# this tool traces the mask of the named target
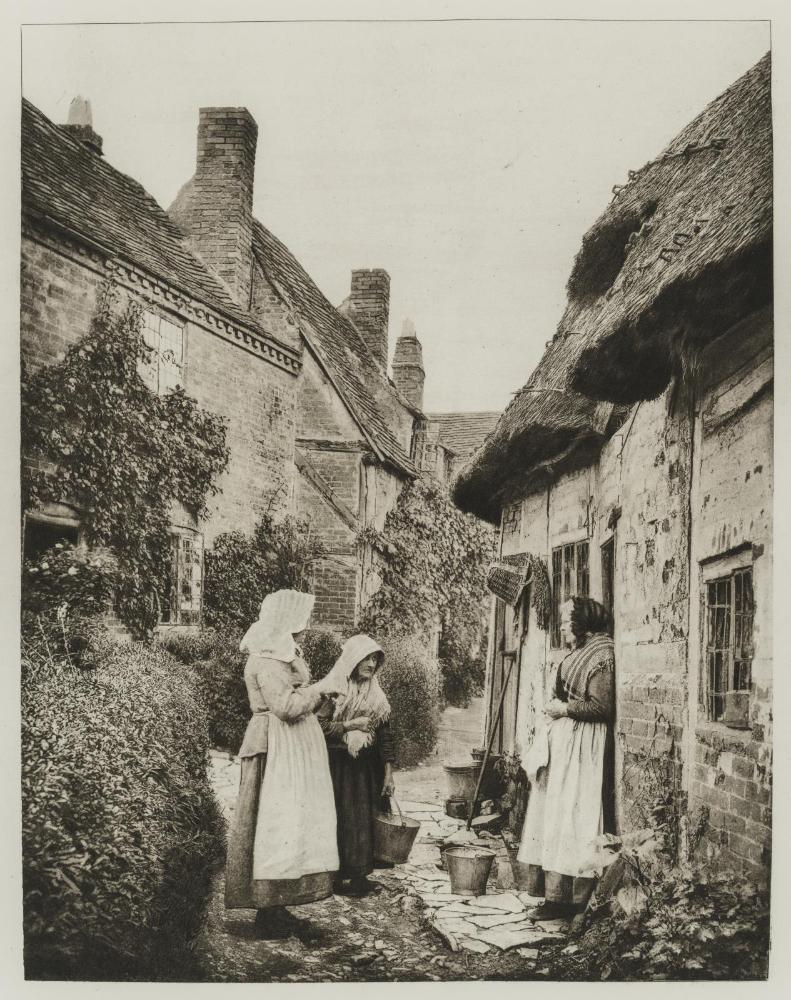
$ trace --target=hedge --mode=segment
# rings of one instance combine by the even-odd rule
[[[386,658],[379,678],[391,705],[391,728],[394,740],[397,766],[404,768],[415,766],[431,754],[436,746],[439,726],[441,679],[439,666],[427,656],[424,645],[415,637],[386,639],[382,643]]]
[[[93,669],[81,669],[28,647],[22,666],[23,893],[26,977],[37,979],[187,979],[191,949],[204,918],[212,877],[224,856],[224,822],[207,778],[208,731],[204,709],[184,680],[175,661],[162,650],[142,645],[115,646],[106,641],[92,656]]]

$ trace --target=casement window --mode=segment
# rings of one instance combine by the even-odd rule
[[[705,582],[706,631],[705,635],[706,671],[706,699],[709,718],[713,721],[729,721],[732,712],[747,717],[743,706],[739,708],[738,701],[749,699],[753,650],[753,632],[754,604],[752,567],[744,567]]]
[[[148,363],[140,363],[138,371],[143,381],[154,392],[161,395],[183,384],[184,350],[184,331],[182,327],[154,313],[145,311],[142,333],[144,341],[152,350],[152,355]]]
[[[590,587],[589,574],[589,542],[585,540],[552,548],[552,603],[551,626],[551,648],[561,648],[560,624],[560,606],[572,596],[588,596]]]
[[[197,531],[171,534],[171,550],[170,569],[166,599],[160,603],[160,623],[172,625],[200,625],[202,607],[203,539]]]

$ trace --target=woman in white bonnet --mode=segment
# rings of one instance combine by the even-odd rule
[[[336,814],[325,740],[314,712],[325,697],[346,693],[347,677],[341,665],[316,684],[310,684],[309,672],[297,645],[309,621],[314,602],[313,595],[285,589],[267,596],[262,603],[260,616],[244,636],[239,647],[249,654],[244,675],[253,714],[240,749],[241,776],[238,800],[229,842],[225,898],[227,908],[257,908],[256,929],[260,937],[287,936],[295,919],[282,908],[329,897],[339,865],[336,836]]]

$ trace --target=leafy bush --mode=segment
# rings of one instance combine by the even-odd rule
[[[769,889],[730,871],[710,872],[700,863],[676,865],[657,864],[649,876],[646,871],[618,891],[609,914],[594,924],[583,937],[574,964],[586,973],[575,977],[573,969],[564,970],[574,978],[633,980],[753,980],[766,978],[768,969],[769,935]]]
[[[191,665],[202,660],[207,660],[211,658],[219,641],[217,632],[212,629],[203,629],[199,631],[181,631],[174,629],[168,629],[160,632],[157,637],[157,643],[167,652],[182,664]]]
[[[326,629],[317,628],[307,630],[301,644],[304,657],[310,671],[311,677],[314,682],[320,680],[327,674],[341,654],[341,644],[335,633]]]
[[[53,656],[33,638],[28,641],[22,671],[23,886],[26,975],[30,978],[105,979],[172,979],[184,976],[191,945],[202,924],[213,874],[223,857],[225,827],[205,772],[208,740],[205,712],[171,657],[153,647],[95,641],[96,670],[78,670]]]
[[[424,648],[415,636],[397,639],[385,639],[382,644],[385,654],[385,661],[381,673],[381,684],[391,704],[391,728],[394,740],[397,765],[402,768],[414,766],[432,753],[437,742],[440,708],[440,692],[441,680],[438,666],[427,656]]]
[[[23,569],[21,596],[23,614],[48,615],[64,605],[70,615],[93,616],[107,612],[121,577],[116,558],[107,551],[89,549],[59,542],[35,560],[26,560]]]
[[[205,555],[204,590],[204,619],[207,625],[223,631],[236,630],[245,631],[259,616],[261,602],[267,594],[280,589],[306,589],[312,564],[321,555],[322,547],[307,525],[296,519],[289,517],[277,523],[270,514],[265,514],[251,537],[239,532],[224,533],[217,537],[212,548]]]
[[[147,387],[139,372],[152,362],[152,350],[142,338],[142,309],[135,303],[119,309],[117,289],[106,283],[89,333],[69,348],[61,361],[32,373],[22,372],[22,452],[40,462],[22,464],[22,507],[27,510],[47,501],[85,504],[80,523],[88,546],[112,550],[122,570],[115,592],[118,615],[136,636],[148,635],[156,622],[157,615],[152,593],[166,593],[170,558],[170,509],[176,500],[198,519],[205,513],[208,498],[217,492],[216,482],[229,460],[224,420],[202,409],[180,388],[161,396]]]
[[[206,712],[210,742],[213,747],[236,753],[240,747],[250,715],[249,700],[244,679],[245,656],[239,649],[240,634],[236,632],[223,632],[208,629],[195,633],[165,632],[158,637],[158,643],[180,663],[188,668],[188,676]]]
[[[439,662],[442,678],[442,694],[444,703],[461,708],[468,707],[473,697],[480,695],[484,689],[486,665],[485,646],[481,645],[478,649],[470,647],[471,636],[466,629],[461,631],[447,626],[440,637],[439,650]]]

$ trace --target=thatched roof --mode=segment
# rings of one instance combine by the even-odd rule
[[[660,156],[632,174],[626,186],[615,189],[612,203],[584,238],[568,283],[569,303],[561,327],[578,331],[586,341],[572,372],[571,385],[592,397],[626,404],[659,396],[675,374],[694,366],[695,356],[704,346],[748,314],[772,300],[772,166],[771,63],[769,53],[689,124]]]
[[[549,484],[557,472],[588,463],[625,417],[627,404],[661,394],[676,370],[694,361],[694,351],[771,297],[772,159],[770,100],[770,60],[768,55],[713,103],[671,143],[663,155],[633,174],[628,185],[616,192],[610,206],[585,236],[568,282],[569,301],[556,333],[526,385],[514,397],[491,434],[457,476],[452,488],[453,501],[463,510],[496,522],[503,507]]]
[[[550,482],[558,468],[586,462],[623,417],[623,410],[610,404],[597,402],[568,389],[568,378],[581,346],[578,337],[556,334],[527,383],[515,396],[482,446],[458,474],[452,486],[452,498],[460,509],[496,523],[503,507]]]

